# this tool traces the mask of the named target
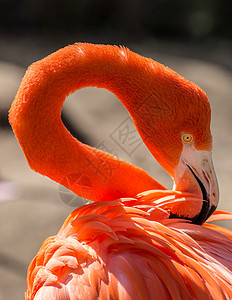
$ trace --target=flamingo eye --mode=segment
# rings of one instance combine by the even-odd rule
[[[187,143],[189,143],[193,141],[193,136],[190,134],[183,134],[181,137],[182,142]]]

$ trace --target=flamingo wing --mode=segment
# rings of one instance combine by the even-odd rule
[[[28,288],[26,299],[137,299],[155,299],[165,300],[170,299],[229,299],[232,295],[232,261],[231,257],[232,245],[232,240],[221,233],[210,228],[187,223],[177,219],[168,219],[168,210],[157,206],[158,191],[156,199],[154,191],[149,199],[148,194],[137,198],[125,199],[111,202],[95,203],[79,208],[72,212],[56,236],[47,239],[30,265],[28,275]],[[165,208],[167,204],[167,191],[163,200]],[[173,195],[169,195],[169,202],[175,202]]]

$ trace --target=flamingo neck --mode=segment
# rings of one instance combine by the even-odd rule
[[[40,61],[33,64],[27,71],[11,108],[9,118],[12,126],[31,168],[40,173],[49,177],[59,183],[63,184],[77,194],[94,201],[105,200],[111,200],[123,197],[133,196],[146,190],[155,189],[165,189],[143,170],[119,159],[82,143],[72,137],[63,124],[60,117],[63,103],[68,95],[79,89],[90,86],[94,86],[107,89],[114,93],[128,110],[135,122],[139,115],[137,109],[154,84],[154,78],[149,79],[150,69],[159,68],[159,64],[155,65],[153,61],[142,57],[126,49],[109,46],[85,44],[76,44],[62,49]],[[102,177],[97,170],[104,168],[110,169],[108,176]]]

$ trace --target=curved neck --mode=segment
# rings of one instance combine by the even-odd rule
[[[83,44],[76,44],[60,50],[42,60],[32,64],[26,73],[11,108],[9,118],[12,126],[31,168],[40,173],[64,185],[79,195],[94,201],[116,199],[120,197],[128,197],[149,189],[162,189],[164,188],[141,169],[94,148],[83,144],[72,137],[63,124],[60,117],[63,103],[68,95],[79,89],[90,86],[94,86],[107,89],[114,93],[128,110],[135,122],[139,117],[139,106],[154,85],[154,79],[149,78],[151,69],[159,68],[159,64],[155,65],[153,61],[142,57],[126,49],[110,46]]]

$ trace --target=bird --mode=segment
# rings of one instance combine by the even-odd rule
[[[204,91],[196,85],[162,64],[133,52],[126,47],[85,43],[77,43],[65,47],[32,64],[26,72],[9,112],[9,121],[24,153],[30,167],[37,172],[65,186],[76,194],[92,201],[74,210],[67,218],[57,234],[46,239],[28,268],[26,300],[56,299],[115,299],[142,300],[156,299],[160,300],[201,299],[232,299],[232,231],[209,222],[223,220],[232,220],[232,213],[217,210],[219,191],[212,158],[211,111],[209,101]],[[63,103],[68,95],[84,87],[93,87],[104,88],[114,93],[127,110],[141,138],[156,160],[173,179],[174,185],[172,190],[168,190],[149,175],[146,171],[111,154],[80,142],[71,135],[60,119]]]

